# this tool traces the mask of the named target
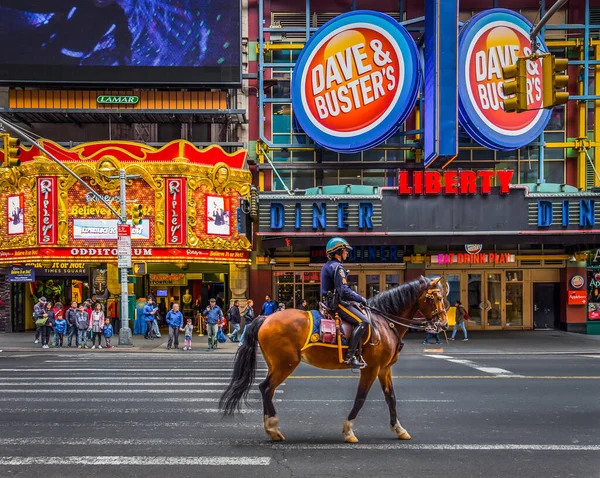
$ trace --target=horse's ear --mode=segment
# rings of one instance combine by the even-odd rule
[[[438,286],[438,284],[441,279],[441,277],[438,277],[438,278],[431,280],[430,283],[429,287],[432,288],[437,288]]]

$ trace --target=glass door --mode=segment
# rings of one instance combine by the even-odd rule
[[[377,274],[367,273],[365,274],[366,292],[366,298],[368,299],[372,298],[378,294],[381,290],[381,274]]]
[[[485,272],[486,280],[484,310],[484,316],[486,320],[484,326],[485,329],[501,329],[503,325],[502,283],[502,274],[498,272],[489,273]]]
[[[469,315],[468,324],[470,326],[480,328],[482,327],[482,321],[484,306],[483,300],[484,294],[484,284],[482,280],[482,273],[468,273],[467,278],[468,289],[467,292],[467,310]]]

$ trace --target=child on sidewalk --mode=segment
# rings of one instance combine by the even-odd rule
[[[183,328],[179,330],[184,331],[185,339],[183,351],[189,350],[192,350],[191,343],[193,332],[193,326],[192,319],[188,317],[187,321],[187,325]]]
[[[106,318],[104,323],[105,323],[103,330],[103,334],[105,338],[106,347],[110,349],[114,347],[111,344],[111,338],[113,335],[113,327],[110,323],[110,319]]]
[[[55,347],[63,347],[63,339],[65,334],[67,330],[67,323],[65,319],[64,319],[62,315],[57,315],[54,326],[55,338]]]

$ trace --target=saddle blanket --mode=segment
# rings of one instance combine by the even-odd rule
[[[320,333],[320,329],[321,321],[323,317],[318,310],[313,310],[308,313],[312,318],[313,325],[312,332],[310,336],[310,343],[322,343]],[[347,346],[349,345],[346,339],[342,336],[342,345]],[[348,326],[348,324],[345,325]]]

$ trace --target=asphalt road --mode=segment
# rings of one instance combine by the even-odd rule
[[[352,405],[357,379],[350,371],[321,371],[302,364],[275,395],[286,442],[275,444],[268,441],[262,427],[262,409],[256,387],[250,395],[252,407],[234,419],[222,419],[215,406],[228,377],[232,356],[200,355],[97,353],[77,354],[53,353],[0,354],[0,477],[127,477],[338,477],[359,476],[404,478],[433,476],[456,477],[600,477],[600,355],[474,355],[462,360],[450,355],[404,356],[393,370],[401,421],[414,439],[399,442],[388,428],[388,413],[379,384],[375,385],[353,428],[360,441],[357,445],[344,444],[341,432],[343,422]],[[264,362],[260,362],[258,375],[264,375]]]

